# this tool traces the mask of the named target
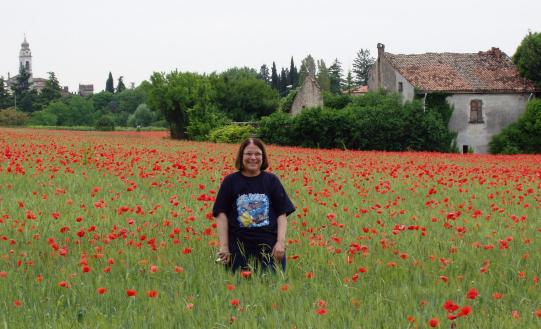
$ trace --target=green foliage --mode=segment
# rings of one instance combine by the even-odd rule
[[[116,88],[116,92],[119,93],[120,93],[127,89],[126,88],[124,83],[123,80],[123,76],[120,76],[118,79],[117,87]]]
[[[276,66],[275,62],[273,62],[271,70],[271,86],[274,90],[278,91],[279,89],[279,84],[280,84]]]
[[[128,122],[128,126],[135,127],[143,127],[150,126],[153,121],[154,121],[155,117],[154,113],[150,109],[145,103],[139,105],[134,113],[129,117]]]
[[[57,126],[58,116],[50,111],[42,110],[33,113],[29,123],[32,125],[45,126]]]
[[[356,57],[353,62],[353,68],[354,80],[356,85],[367,85],[369,76],[369,72],[371,68],[375,62],[374,58],[370,56],[370,51],[367,49],[362,49],[357,52]]]
[[[61,98],[61,89],[60,84],[57,78],[56,77],[54,72],[49,72],[49,77],[40,93],[40,99],[41,97],[45,106],[52,101],[56,100]]]
[[[297,68],[294,63],[293,57],[291,57],[289,72],[288,80],[288,84],[292,86],[292,88],[296,88],[298,86],[299,74]]]
[[[330,91],[330,79],[329,72],[324,61],[322,59],[317,62],[318,67],[317,80],[319,85],[322,92]]]
[[[1,76],[0,79],[0,109],[4,109],[9,107],[13,105],[14,103],[13,98],[8,92],[6,89],[6,85],[4,80]]]
[[[264,117],[260,120],[259,125],[257,132],[258,136],[262,139],[268,143],[272,144],[283,145],[292,145],[293,121],[293,117],[286,113],[282,111],[277,111],[269,116]]]
[[[106,86],[105,91],[110,92],[112,94],[113,94],[115,90],[114,89],[114,82],[111,71],[109,74],[108,78],[106,82]]]
[[[30,91],[30,85],[31,87],[30,78],[30,73],[28,73],[23,65],[20,65],[19,69],[19,73],[16,78],[16,82],[11,87],[12,90],[17,99],[22,99],[24,95]]]
[[[446,93],[437,92],[435,93],[431,93],[426,95],[425,104],[426,109],[429,109],[436,112],[440,114],[443,122],[446,126],[448,125],[452,115],[454,109],[446,100],[450,94]],[[418,94],[417,97],[418,101],[422,96],[424,99],[424,95]]]
[[[298,89],[292,89],[286,96],[286,97],[281,98],[279,107],[281,111],[289,113],[293,104],[295,98],[298,92]]]
[[[299,86],[302,85],[305,79],[308,75],[316,76],[316,64],[313,57],[309,54],[307,57],[302,60],[301,65],[299,72],[298,83]]]
[[[537,32],[535,33],[529,32],[527,36],[524,38],[513,56],[513,62],[516,64],[520,74],[526,78],[532,80],[541,90],[541,33]]]
[[[113,117],[109,115],[103,115],[105,116],[101,116],[98,120],[96,120],[95,128],[96,130],[105,131],[111,131],[115,130],[115,126]]]
[[[76,126],[94,125],[94,109],[92,101],[81,96],[74,95],[63,99],[51,102],[43,111],[37,112],[32,118],[32,124],[41,125],[45,125]]]
[[[234,124],[220,127],[215,129],[210,132],[210,141],[217,143],[239,143],[248,138],[252,136],[256,132],[255,128],[249,125],[235,125]]]
[[[192,140],[203,141],[209,140],[211,131],[215,130],[215,129],[226,125],[230,123],[230,119],[223,113],[211,107],[206,108],[197,106],[188,110],[189,122],[187,129],[188,138]]]
[[[114,96],[111,92],[105,91],[104,91],[91,95],[90,98],[93,104],[94,109],[98,111],[103,109],[113,100],[113,96]]]
[[[341,62],[336,59],[333,63],[329,68],[330,90],[332,93],[337,94],[341,93],[342,88],[343,84],[343,70],[341,64]]]
[[[0,110],[0,126],[23,126],[27,124],[29,120],[29,114],[19,111],[14,108],[8,108],[6,109]]]
[[[332,148],[397,151],[404,150],[419,150],[448,152],[456,135],[449,131],[444,123],[439,112],[435,110],[424,110],[421,102],[417,101],[403,105],[399,95],[394,94],[388,95],[383,92],[373,92],[360,97],[350,97],[346,95],[333,95],[326,92],[326,105],[331,104],[337,108],[313,108],[305,109],[299,114],[294,117],[282,112],[278,112],[261,120],[259,124],[259,136],[270,143],[284,145],[325,148]]]
[[[323,95],[323,102],[325,107],[335,109],[341,109],[345,107],[352,102],[353,98],[352,96],[345,94],[334,94],[328,91],[327,92],[323,92],[322,97]]]
[[[530,154],[541,153],[541,99],[534,99],[529,102],[523,115],[518,120],[507,127],[499,134],[494,136],[489,145],[491,153],[516,154],[521,153]]]
[[[214,101],[218,109],[222,111],[234,121],[244,122],[253,120],[272,113],[277,109],[279,102],[279,97],[277,92],[267,85],[264,81],[257,79],[257,74],[253,71],[249,71],[233,68],[219,75],[212,75],[212,84],[214,88]]]
[[[208,77],[195,73],[174,71],[168,74],[162,73],[155,73],[151,76],[150,81],[146,88],[148,93],[148,104],[152,109],[160,111],[169,124],[172,138],[177,139],[187,139],[186,130],[189,124],[188,109],[197,107],[205,108],[209,105],[212,89]],[[264,84],[264,81],[256,80],[259,82]]]

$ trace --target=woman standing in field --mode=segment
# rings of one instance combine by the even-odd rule
[[[287,226],[287,216],[296,210],[277,176],[264,170],[268,168],[268,161],[266,149],[262,141],[256,138],[249,138],[240,144],[235,164],[237,171],[225,177],[220,187],[213,209],[213,215],[216,219],[220,243],[217,261],[227,265],[234,271],[247,268],[250,260],[255,260],[262,270],[273,269],[275,261],[280,263],[285,271],[285,242]]]

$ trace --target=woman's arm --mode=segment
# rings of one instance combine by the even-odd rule
[[[287,228],[287,217],[284,213],[277,218],[277,241],[272,251],[272,255],[275,259],[280,260],[285,256],[285,243]]]
[[[221,263],[226,264],[230,262],[231,255],[230,254],[228,236],[228,221],[227,217],[224,212],[220,212],[216,218],[217,230],[218,230],[219,246],[218,257]]]

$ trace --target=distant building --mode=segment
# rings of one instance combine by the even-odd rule
[[[447,95],[446,100],[455,108],[449,123],[449,129],[457,132],[457,144],[462,152],[473,151],[477,153],[488,153],[490,139],[518,119],[525,110],[526,104],[537,90],[533,82],[522,77],[509,57],[498,48],[493,48],[485,52],[469,53],[432,53],[404,55],[385,52],[385,46],[381,43],[377,45],[379,57],[371,69],[368,84],[370,90],[384,89],[402,95],[403,102],[413,100],[415,96],[423,98],[432,93],[442,93]]]
[[[293,102],[290,113],[293,115],[300,113],[304,108],[317,107],[323,107],[323,100],[320,87],[314,76],[309,74],[306,77],[302,85],[298,91]]]
[[[45,87],[45,83],[48,79],[33,77],[32,55],[25,35],[19,54],[19,67],[24,67],[30,76],[29,80],[30,88],[39,92]],[[7,86],[10,87],[16,83],[18,75],[11,77],[8,72],[8,79],[6,82]]]
[[[68,86],[64,86],[61,91],[61,97],[66,97],[68,96],[72,94],[69,91],[69,90]]]
[[[88,96],[93,95],[94,88],[93,84],[79,84],[79,89],[78,94],[81,96]]]
[[[360,96],[366,94],[368,91],[368,86],[364,85],[365,86],[359,86],[353,89],[349,92],[349,95],[354,96]]]

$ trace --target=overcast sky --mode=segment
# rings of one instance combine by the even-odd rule
[[[0,0],[1,27],[0,75],[17,74],[20,45],[26,35],[32,52],[34,77],[46,77],[49,71],[55,72],[61,84],[69,86],[70,91],[76,91],[79,83],[94,84],[95,92],[103,90],[110,70],[115,80],[122,75],[127,86],[131,81],[137,85],[156,71],[169,72],[175,69],[202,73],[219,72],[235,66],[246,66],[258,69],[263,64],[271,65],[274,60],[278,68],[288,67],[292,55],[298,68],[305,55],[310,54],[316,59],[323,59],[328,67],[336,57],[341,61],[346,72],[351,66],[357,51],[367,47],[375,58],[377,42],[384,43],[388,52],[406,54],[432,52],[454,52],[471,53],[497,46],[511,57],[528,30],[541,33],[541,0],[492,1],[468,0],[441,1],[435,0],[386,1],[338,0],[198,0],[194,1],[174,0]]]

